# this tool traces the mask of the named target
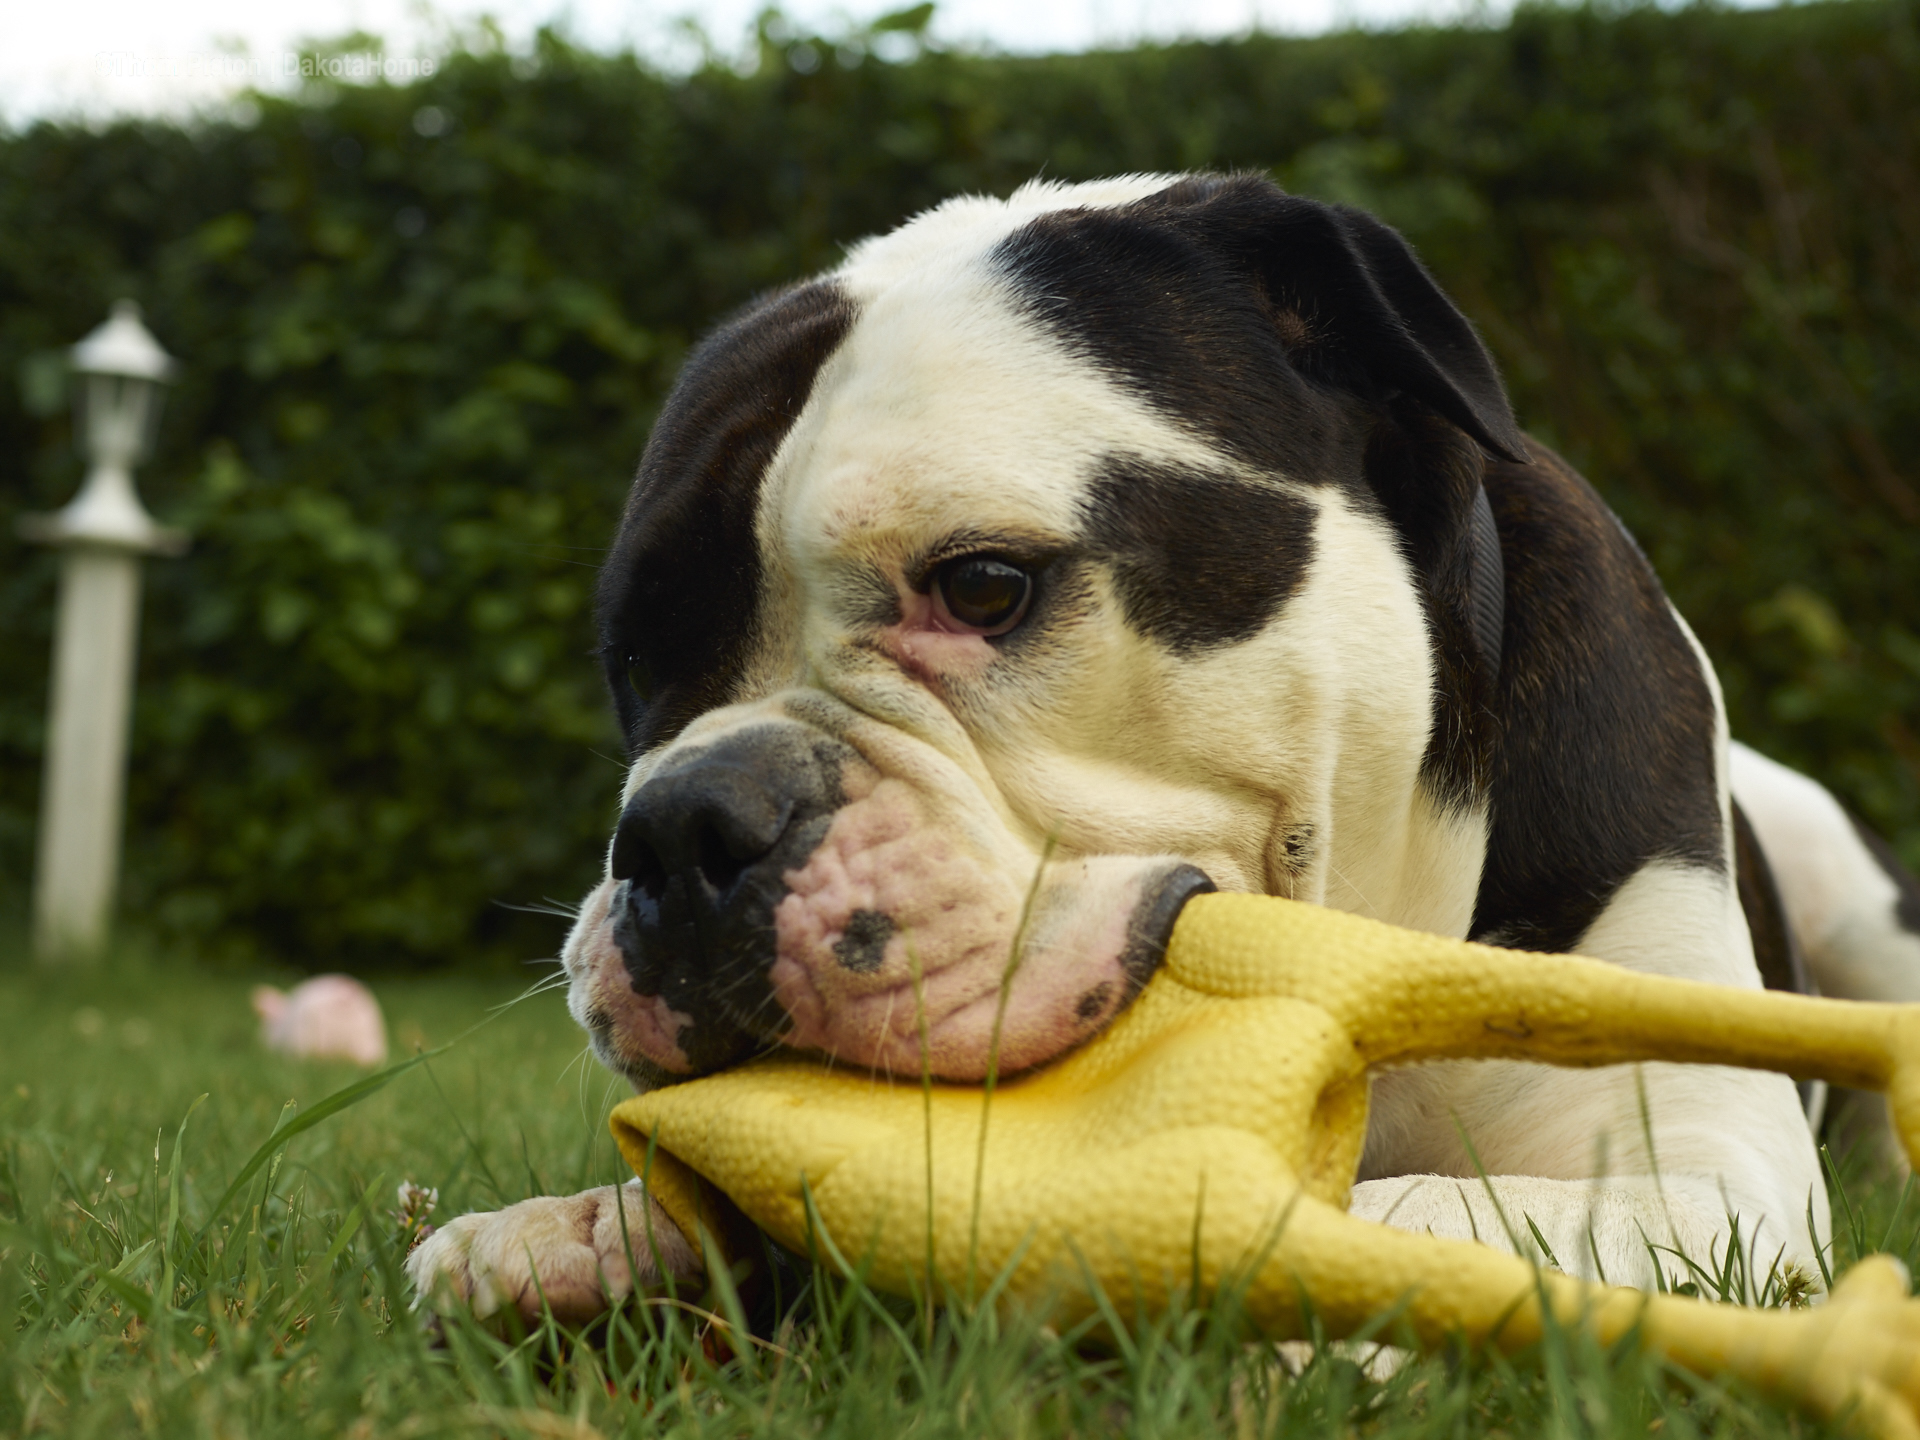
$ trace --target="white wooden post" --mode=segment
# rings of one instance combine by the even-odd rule
[[[179,553],[185,549],[185,534],[156,524],[138,499],[132,471],[150,445],[159,412],[159,386],[178,368],[140,323],[138,306],[123,299],[106,322],[73,349],[73,365],[83,384],[77,412],[91,467],[77,499],[55,515],[23,517],[19,528],[27,538],[63,548],[35,883],[35,951],[45,962],[87,958],[100,950],[108,936],[119,867],[128,724],[136,659],[141,556]]]

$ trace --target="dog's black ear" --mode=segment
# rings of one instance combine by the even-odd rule
[[[1526,464],[1524,443],[1493,360],[1468,322],[1396,231],[1364,211],[1285,194],[1263,178],[1240,175],[1204,187],[1176,186],[1144,203],[1164,205],[1175,224],[1200,241],[1231,252],[1236,263],[1257,277],[1274,310],[1276,324],[1297,368],[1319,381],[1385,400],[1410,395],[1461,428],[1492,455]]]

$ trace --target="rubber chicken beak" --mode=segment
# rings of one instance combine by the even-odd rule
[[[1547,1312],[1608,1342],[1627,1336],[1699,1374],[1730,1374],[1827,1416],[1849,1411],[1879,1436],[1920,1439],[1920,1312],[1899,1262],[1880,1255],[1855,1266],[1822,1305],[1803,1311],[1755,1310],[1578,1281],[1490,1247],[1401,1232],[1344,1213],[1365,1136],[1370,1068],[1436,1058],[1512,1058],[1586,1067],[1656,1059],[1760,1068],[1886,1092],[1908,1155],[1920,1157],[1920,1008],[1824,1000],[1655,978],[1584,959],[1512,952],[1413,932],[1306,904],[1259,896],[1203,895],[1187,903],[1159,973],[1107,1033],[1048,1068],[984,1089],[878,1077],[779,1056],[624,1101],[612,1118],[621,1151],[688,1236],[721,1234],[714,1191],[784,1246],[859,1270],[880,1290],[926,1294],[930,1265],[940,1291],[1048,1305],[1067,1322],[1091,1312],[1100,1293],[1124,1315],[1235,1286],[1252,1321],[1276,1339],[1298,1334],[1308,1305],[1332,1337],[1351,1333],[1396,1305],[1411,1336],[1431,1345],[1453,1336],[1514,1350],[1539,1338]]]

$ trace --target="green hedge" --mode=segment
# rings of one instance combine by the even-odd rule
[[[1141,169],[1261,167],[1298,191],[1370,205],[1410,234],[1502,359],[1523,421],[1583,466],[1633,526],[1721,668],[1736,733],[1823,777],[1920,862],[1920,234],[1920,49],[1912,1],[1757,12],[1523,9],[1504,27],[1172,46],[1037,60],[933,53],[884,64],[867,41],[763,40],[759,68],[669,76],[543,38],[535,58],[457,54],[429,81],[262,98],[246,122],[33,129],[0,138],[0,374],[0,466],[9,513],[62,504],[78,480],[56,355],[126,292],[188,368],[143,483],[153,509],[198,536],[190,557],[151,564],[134,743],[126,906],[140,925],[197,949],[350,969],[550,954],[559,923],[507,907],[578,896],[596,872],[618,778],[618,743],[599,694],[587,611],[593,568],[654,411],[688,344],[713,318],[766,286],[834,262],[843,245],[957,191]],[[0,902],[20,913],[30,872],[54,570],[50,558],[9,540],[0,596]]]

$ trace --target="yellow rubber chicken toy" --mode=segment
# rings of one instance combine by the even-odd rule
[[[1486,1246],[1411,1234],[1349,1216],[1344,1208],[1365,1137],[1371,1068],[1439,1058],[1514,1058],[1585,1067],[1654,1059],[1755,1067],[1885,1092],[1908,1155],[1920,1157],[1920,1007],[1830,1001],[1646,976],[1581,958],[1524,954],[1408,931],[1319,907],[1256,895],[1200,895],[1186,905],[1157,976],[1105,1035],[1046,1069],[984,1090],[832,1069],[802,1058],[773,1058],[624,1101],[612,1121],[623,1153],[688,1236],[703,1224],[702,1180],[787,1247],[840,1255],[882,1290],[926,1294],[929,1261],[948,1294],[973,1293],[994,1277],[1008,1298],[1057,1305],[1066,1320],[1089,1313],[1097,1285],[1123,1313],[1235,1283],[1254,1322],[1277,1339],[1298,1334],[1306,1301],[1335,1338],[1396,1307],[1422,1343],[1454,1336],[1515,1349],[1539,1338],[1543,1309],[1610,1342],[1636,1330],[1643,1345],[1700,1374],[1730,1374],[1828,1416],[1847,1411],[1888,1440],[1920,1439],[1920,1312],[1899,1262],[1877,1255],[1853,1267],[1823,1304],[1801,1311],[1749,1309],[1580,1281]]]

